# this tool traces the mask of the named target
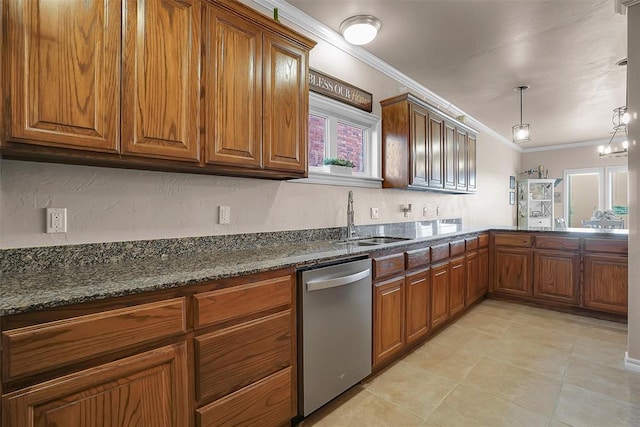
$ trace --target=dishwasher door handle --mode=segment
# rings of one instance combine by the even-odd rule
[[[322,280],[324,279],[318,280],[309,281],[306,283],[307,287],[307,291],[313,291],[325,289],[347,285],[353,283],[369,276],[370,274],[370,269],[369,269],[353,274],[346,276],[330,279]]]

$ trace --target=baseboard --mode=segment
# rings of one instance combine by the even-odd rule
[[[640,373],[640,360],[631,358],[629,357],[628,352],[625,352],[625,369],[635,372]]]

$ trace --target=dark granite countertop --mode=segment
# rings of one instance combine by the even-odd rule
[[[401,226],[364,226],[359,228],[360,234],[385,235],[413,239],[383,245],[362,247],[333,240],[319,240],[262,246],[250,249],[216,250],[172,256],[160,256],[153,258],[122,260],[117,262],[86,265],[51,267],[43,270],[3,272],[0,283],[0,316],[26,312],[83,302],[201,283],[223,278],[289,267],[304,267],[334,260],[366,255],[373,252],[395,248],[399,249],[490,230],[550,232],[583,236],[604,235],[627,236],[626,230],[599,230],[577,229],[560,230],[546,229],[527,229],[506,226],[465,228],[445,222],[438,227],[419,223],[405,223]]]

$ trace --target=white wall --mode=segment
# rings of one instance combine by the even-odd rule
[[[213,235],[345,226],[347,193],[351,188],[355,194],[356,224],[412,221],[435,218],[435,207],[441,207],[441,217],[463,217],[463,225],[512,225],[515,219],[515,208],[508,204],[508,178],[519,170],[519,153],[481,132],[477,139],[478,191],[476,195],[447,195],[425,192],[354,188],[252,179],[128,170],[4,160],[0,161],[0,249],[10,248]],[[310,66],[355,85],[374,94],[374,113],[380,114],[379,100],[407,91],[400,84],[333,46],[322,42],[310,52]],[[64,234],[44,234],[44,207],[66,207],[68,211],[68,232]],[[220,204],[231,206],[231,225],[217,225],[217,208]],[[413,212],[405,219],[400,209],[400,204],[413,203]],[[369,207],[380,207],[380,219],[369,219]],[[422,217],[422,207],[428,207],[428,217]]]

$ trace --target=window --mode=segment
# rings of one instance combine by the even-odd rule
[[[378,117],[314,93],[310,93],[310,99],[308,127],[309,137],[309,178],[301,181],[344,185],[374,187],[380,188],[381,184],[380,173],[380,146],[379,133],[380,121]],[[355,166],[350,175],[331,173],[328,169],[323,167],[324,158],[337,158],[351,160]]]

